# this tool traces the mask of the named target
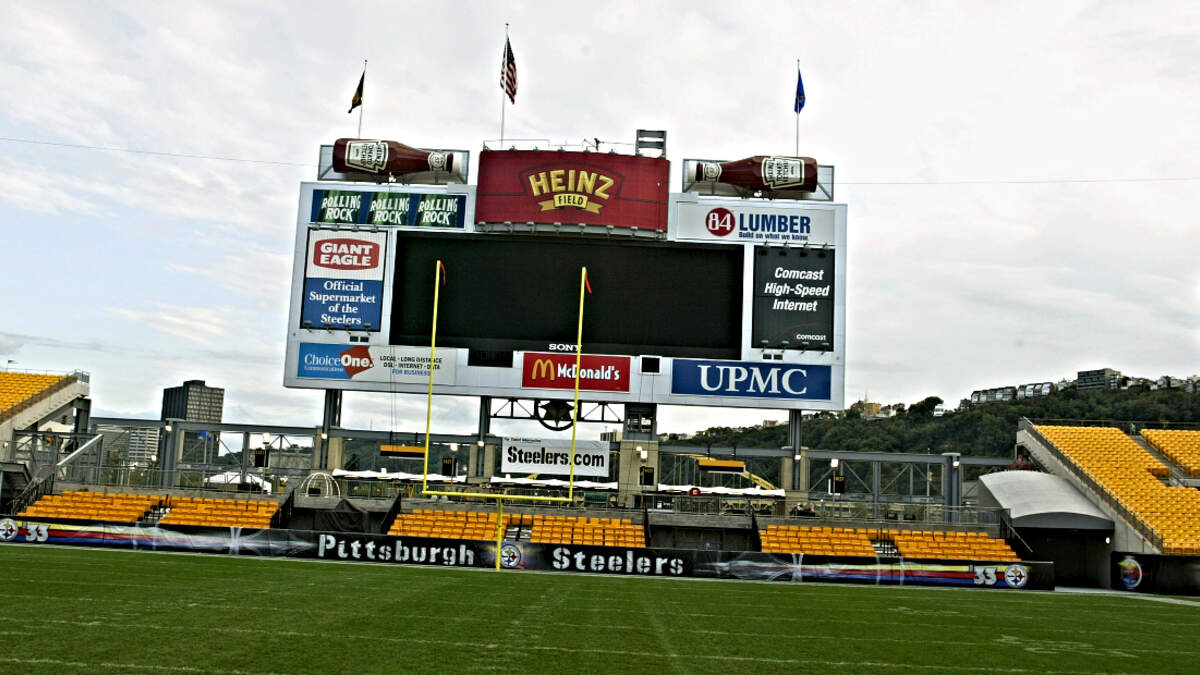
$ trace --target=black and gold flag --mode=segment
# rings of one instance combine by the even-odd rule
[[[364,70],[354,94],[352,100],[348,113],[352,112],[357,107],[362,106],[362,100],[365,77],[365,70]]]

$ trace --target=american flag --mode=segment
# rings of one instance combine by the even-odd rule
[[[506,37],[506,45],[503,59],[501,75],[501,87],[507,95],[511,102],[515,104],[515,96],[517,92],[517,71],[514,57],[510,42]]]

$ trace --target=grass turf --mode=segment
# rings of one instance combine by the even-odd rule
[[[101,669],[110,672],[555,672],[930,672],[1143,673],[1194,672],[1200,652],[1200,603],[1154,601],[1132,596],[614,577],[191,555],[0,544],[0,632],[9,648],[0,652],[0,670],[8,672],[76,672]]]

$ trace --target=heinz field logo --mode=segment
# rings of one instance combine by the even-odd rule
[[[377,268],[381,264],[380,245],[375,242],[349,238],[334,238],[321,240],[315,243],[312,262],[316,267],[338,270],[365,270]]]
[[[529,388],[573,389],[575,385],[575,358],[574,354],[526,353],[523,358],[522,377],[522,386]],[[582,355],[579,377],[581,390],[628,392],[630,384],[629,373],[631,361],[629,357]]]
[[[678,394],[723,397],[742,397],[823,400],[831,399],[831,370],[830,366],[810,365],[763,364],[752,362],[709,361],[682,359],[673,359],[672,394]]]
[[[544,198],[537,201],[541,211],[548,211],[565,208],[573,208],[599,214],[610,198],[616,197],[620,190],[621,177],[601,171],[582,168],[561,168],[545,169],[540,167],[531,170],[523,175],[524,184],[533,198]]]

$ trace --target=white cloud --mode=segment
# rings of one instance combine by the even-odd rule
[[[108,311],[123,319],[201,344],[212,344],[214,338],[228,335],[234,323],[235,310],[229,306],[209,307],[183,307],[171,306],[161,303],[154,303],[158,309],[150,310],[137,310],[119,307],[109,307]]]

